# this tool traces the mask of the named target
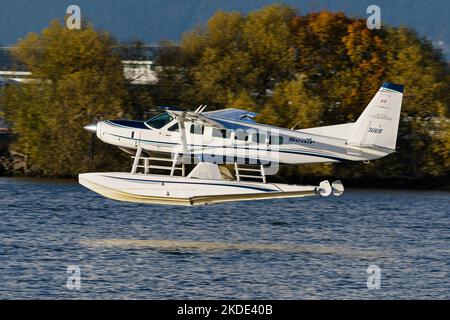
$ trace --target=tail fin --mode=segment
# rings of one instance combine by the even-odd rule
[[[356,122],[347,142],[349,145],[362,146],[375,146],[395,150],[400,116],[403,93],[403,85],[390,83],[384,83],[366,108]]]

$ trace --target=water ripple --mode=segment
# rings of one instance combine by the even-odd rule
[[[124,203],[105,199],[74,183],[25,179],[0,178],[0,296],[5,299],[81,299],[85,298],[122,299],[219,299],[227,298],[258,299],[450,299],[450,193],[443,192],[390,191],[384,190],[348,190],[343,197],[292,199],[235,203],[198,207],[178,207]],[[78,265],[81,271],[81,290],[69,290],[66,286],[68,265]],[[371,264],[381,268],[381,290],[367,290],[367,268]]]

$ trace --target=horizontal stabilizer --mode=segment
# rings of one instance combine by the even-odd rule
[[[327,126],[312,128],[296,130],[296,131],[315,135],[330,137],[341,139],[346,141],[352,132],[355,124],[353,123],[346,123],[348,124],[343,124]]]

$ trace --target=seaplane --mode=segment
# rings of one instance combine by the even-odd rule
[[[395,151],[403,94],[403,84],[384,83],[355,122],[314,128],[287,129],[255,122],[256,113],[239,109],[224,109],[205,112],[206,105],[199,106],[194,112],[166,106],[160,107],[161,113],[146,121],[124,120],[104,120],[84,126],[87,131],[94,133],[102,141],[117,147],[130,154],[132,161],[131,172],[100,172],[79,174],[79,183],[87,188],[104,196],[115,200],[142,203],[192,206],[236,201],[315,196],[342,195],[345,189],[339,180],[330,183],[326,180],[317,185],[297,185],[269,182],[267,177],[275,175],[281,165],[298,165],[316,163],[334,163],[350,161],[366,162],[384,157]]]

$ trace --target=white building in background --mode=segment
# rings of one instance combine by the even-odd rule
[[[132,84],[155,84],[158,80],[155,66],[153,61],[146,60],[148,61],[130,60],[122,60],[124,75],[126,79],[131,81]]]
[[[32,74],[31,72],[21,71],[1,71],[0,69],[0,79],[6,80],[12,82],[25,82],[23,83],[29,82],[34,80],[30,78]]]
[[[0,87],[1,87],[9,83],[10,80],[6,79],[1,76],[0,77]]]
[[[122,61],[123,67],[123,72],[125,77],[131,84],[140,85],[145,85],[154,84],[158,81],[156,69],[153,61],[124,60]],[[17,82],[28,83],[33,81],[32,73],[27,71],[0,71],[0,78]]]

